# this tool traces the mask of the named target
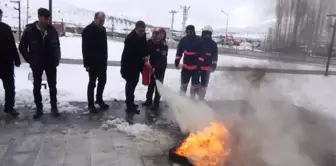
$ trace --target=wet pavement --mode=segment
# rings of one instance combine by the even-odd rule
[[[169,113],[167,107],[163,104],[161,112],[158,116],[141,107],[141,115],[135,115],[126,114],[124,103],[120,101],[112,101],[108,103],[111,105],[110,110],[101,112],[97,115],[93,116],[86,112],[85,103],[77,102],[72,102],[71,105],[81,108],[84,110],[74,114],[63,113],[61,117],[56,119],[46,115],[40,120],[36,121],[32,120],[33,113],[30,108],[23,108],[19,109],[21,114],[19,118],[15,119],[3,114],[0,117],[0,166],[110,166],[166,166],[171,164],[167,160],[168,150],[174,146],[170,143],[159,143],[136,140],[132,137],[121,132],[110,130],[107,131],[100,128],[104,121],[117,118],[128,119],[135,123],[147,124],[160,131],[168,132],[175,142],[179,141],[183,137],[175,123],[174,119]],[[325,146],[335,146],[334,141],[336,137],[334,129],[329,126],[335,126],[335,121],[329,118],[321,116],[307,110],[297,107],[297,111],[300,115],[305,133],[305,137],[310,138],[310,143],[314,146],[306,146],[310,156],[313,159],[321,166],[335,165],[335,157],[333,152],[327,151]],[[253,110],[247,102],[243,101],[216,101],[208,104],[217,111],[219,119],[226,117],[234,112],[243,115],[253,114]],[[315,154],[313,150],[320,152],[325,152],[325,154]],[[325,139],[321,141],[321,134]],[[220,111],[222,110],[231,110],[229,111]],[[159,121],[165,123],[157,123]]]

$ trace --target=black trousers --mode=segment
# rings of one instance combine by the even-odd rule
[[[191,97],[195,97],[195,96],[198,92],[199,86],[200,88],[199,78],[199,74],[200,74],[199,70],[188,70],[183,68],[181,72],[181,81],[180,92],[184,94],[186,93],[187,89],[190,80],[191,78],[191,82],[190,91]]]
[[[33,76],[34,77],[33,86],[34,86],[33,91],[34,99],[37,109],[42,109],[43,107],[42,100],[41,89],[42,77],[43,71],[45,71],[49,88],[50,96],[50,103],[52,108],[57,108],[57,90],[56,86],[57,82],[57,67],[55,66],[51,67],[36,67],[32,68]]]
[[[158,103],[160,102],[161,97],[156,87],[155,79],[153,75],[151,77],[151,81],[149,85],[148,86],[146,97],[146,100],[152,102],[153,100],[153,94],[155,90],[154,103],[155,103],[159,104]],[[158,80],[162,83],[163,83],[166,69],[157,69],[159,70],[155,70],[154,74]]]
[[[5,104],[4,106],[6,110],[10,110],[14,108],[15,100],[15,84],[14,75],[7,75],[1,78],[2,80],[3,87],[5,91]]]
[[[88,105],[90,106],[94,106],[94,88],[95,90],[97,79],[98,81],[96,96],[96,101],[98,102],[102,102],[103,100],[103,94],[107,80],[106,69],[92,69],[88,72],[89,74],[89,81],[87,89],[87,95]]]
[[[125,75],[123,75],[123,79],[124,78],[126,82],[125,89],[126,103],[128,107],[132,107],[134,104],[134,97],[135,99],[134,93],[137,85],[139,81],[140,72],[141,72],[140,70],[138,71],[129,72]]]
[[[199,98],[202,100],[204,100],[206,93],[209,82],[211,71],[209,71],[201,70],[200,73],[200,87],[201,85],[199,92]]]

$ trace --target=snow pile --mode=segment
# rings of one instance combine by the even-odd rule
[[[125,133],[126,134],[133,137],[137,140],[145,141],[154,143],[165,144],[172,142],[172,140],[171,136],[167,133],[154,129],[151,127],[144,124],[134,123],[136,124],[130,125],[126,120],[117,118],[115,119],[104,121],[101,127],[102,129],[109,130],[113,130]]]
[[[19,95],[16,95],[15,107],[16,109],[23,108],[30,108],[35,109],[36,107],[34,101],[33,93],[32,90],[24,89],[26,90],[21,90],[16,93]],[[64,101],[59,101],[58,103],[58,107],[60,112],[75,113],[76,113],[81,110],[80,108],[72,105],[68,102]],[[42,98],[42,102],[44,107],[44,111],[48,113],[48,112],[52,111],[51,110],[49,92],[50,91],[41,90]],[[0,101],[4,101],[4,96],[2,95],[0,95]],[[1,89],[0,92],[1,93],[3,93]],[[63,93],[59,94],[61,96],[62,94]]]
[[[193,101],[185,96],[180,95],[167,86],[163,86],[163,84],[159,82],[161,81],[156,80],[157,89],[165,101],[166,101],[173,113],[175,118],[179,125],[182,132],[185,133],[195,132],[205,128],[206,127],[210,124],[210,122],[214,120],[214,115],[213,111],[210,107],[205,104],[201,102],[197,102]]]

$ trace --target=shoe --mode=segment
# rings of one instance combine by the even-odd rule
[[[34,118],[36,120],[42,118],[40,117],[44,115],[43,110],[42,108],[38,108],[37,107],[36,112],[33,116],[33,120]]]
[[[152,111],[157,111],[159,108],[159,103],[154,103],[152,107],[151,108]]]
[[[136,114],[140,114],[140,110],[138,110],[138,108],[136,106],[132,105],[131,106],[127,106],[126,111],[127,112]]]
[[[16,117],[20,114],[14,109],[5,109],[4,112],[12,116]]]
[[[108,105],[103,101],[98,101],[100,102],[96,101],[95,104],[99,105],[100,108],[104,110],[108,110],[109,109],[109,105]]]
[[[60,117],[61,115],[59,112],[58,108],[56,107],[57,108],[52,108],[51,111],[51,115],[54,117]]]
[[[143,104],[142,102],[142,106],[146,106],[147,107],[152,105],[152,101],[146,100]]]
[[[88,108],[89,112],[93,114],[97,114],[98,112],[95,106],[88,106]]]

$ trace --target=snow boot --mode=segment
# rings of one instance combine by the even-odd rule
[[[127,112],[129,113],[140,114],[140,110],[138,110],[138,109],[135,105],[134,103],[133,105],[131,105],[127,106],[126,111]]]
[[[104,110],[108,110],[110,106],[108,105],[103,101],[96,101],[95,104],[97,104],[100,108]]]
[[[60,117],[61,115],[59,112],[58,108],[56,107],[55,107],[51,109],[51,115],[54,117]]]
[[[158,104],[160,103],[154,103],[152,107],[151,108],[152,111],[158,111],[160,105]]]
[[[95,106],[88,106],[88,108],[89,112],[93,114],[97,114],[98,112]]]
[[[146,100],[143,104],[142,102],[142,106],[148,107],[152,105],[152,101],[148,100]]]
[[[36,112],[33,116],[33,120],[34,118],[36,120],[42,118],[40,117],[44,115],[43,110],[43,108],[36,108]]]
[[[5,109],[4,112],[14,117],[16,117],[20,114],[14,109]]]

